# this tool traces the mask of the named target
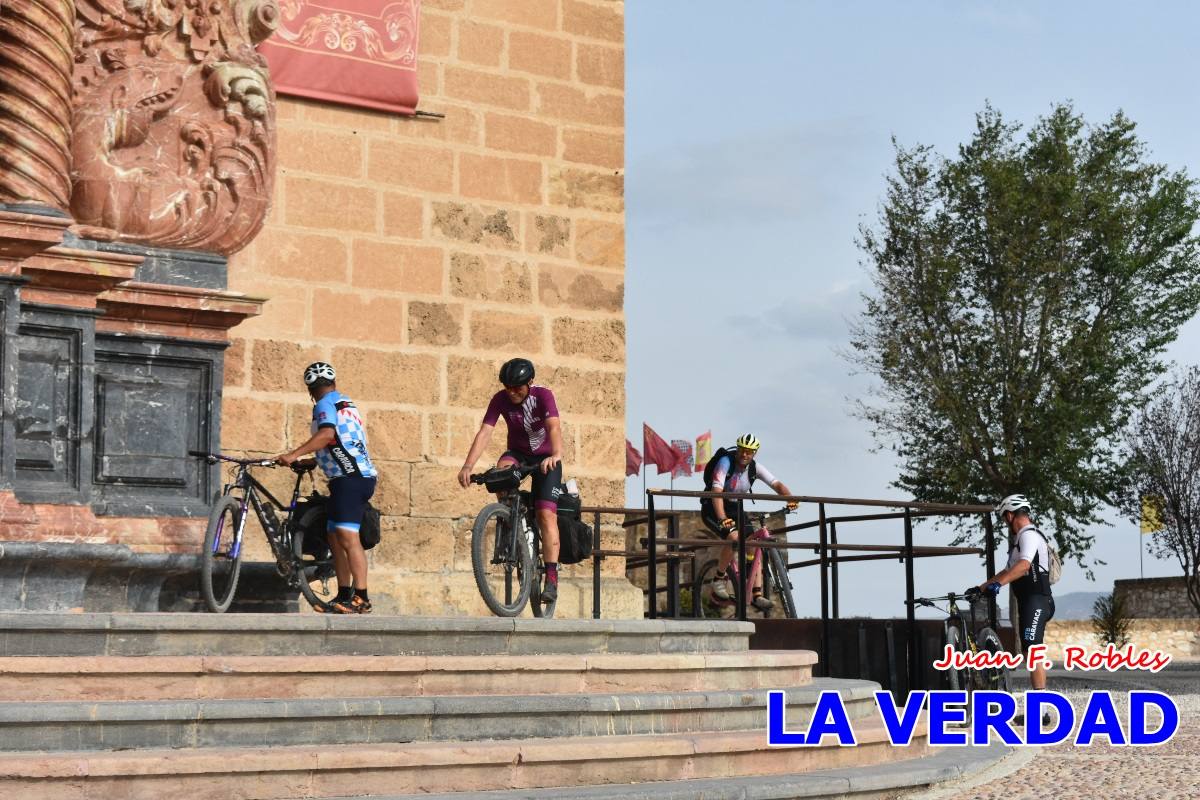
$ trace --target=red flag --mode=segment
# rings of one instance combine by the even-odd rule
[[[643,448],[646,464],[654,463],[657,467],[657,474],[671,473],[684,459],[684,455],[674,448],[644,423],[643,428],[643,435],[644,439]]]
[[[635,448],[632,445],[627,438],[626,443],[626,476],[638,475],[643,461],[641,453]]]

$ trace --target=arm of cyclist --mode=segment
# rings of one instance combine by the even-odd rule
[[[997,594],[1002,586],[1017,580],[1029,572],[1031,565],[1030,560],[1022,559],[1011,567],[1003,570],[995,576],[980,584],[978,588],[982,591],[992,594]]]
[[[551,454],[541,462],[540,469],[543,474],[547,474],[552,469],[561,463],[562,447],[562,438],[561,423],[558,416],[547,417],[545,423],[551,445]]]
[[[792,494],[789,488],[780,480],[776,480],[769,485],[777,494],[786,496]],[[797,501],[787,501],[786,506],[789,511],[795,510],[799,504]]]
[[[470,487],[470,474],[476,463],[488,446],[495,426],[484,422],[480,427],[473,440],[463,465],[458,474],[458,482],[464,489]]]
[[[332,444],[336,437],[335,429],[331,426],[322,427],[308,440],[298,447],[286,453],[276,456],[273,460],[281,465],[290,466],[303,456],[314,453]]]

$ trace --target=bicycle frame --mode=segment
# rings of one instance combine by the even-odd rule
[[[238,464],[238,468],[233,481],[224,485],[221,496],[226,496],[239,489],[243,492],[240,502],[238,530],[234,532],[234,541],[230,553],[230,559],[238,559],[244,539],[244,531],[248,516],[246,512],[248,507],[252,508],[267,534],[269,542],[278,562],[282,563],[284,556],[277,549],[277,539],[280,532],[286,532],[290,526],[292,514],[296,507],[304,474],[298,472],[290,504],[286,505],[277,498],[259,481],[249,471],[251,466],[263,464],[260,462],[244,462],[220,457]],[[272,505],[285,515],[282,525],[282,531],[269,531],[265,507],[259,493],[265,496]],[[218,552],[222,533],[218,533],[214,540],[213,553]]]

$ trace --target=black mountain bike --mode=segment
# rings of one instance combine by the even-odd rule
[[[745,592],[747,597],[747,611],[752,608],[749,600],[758,571],[762,572],[763,597],[775,602],[775,608],[760,613],[766,619],[776,612],[791,620],[797,617],[785,551],[774,547],[747,547],[747,575],[743,578],[738,577],[738,571],[735,544],[735,557],[730,563],[727,576],[734,590],[731,600],[722,600],[712,595],[712,586],[718,563],[717,559],[709,559],[696,574],[692,591],[692,596],[700,598],[702,616],[709,618],[722,618],[728,616],[728,607],[736,607],[738,593]],[[746,541],[775,541],[766,525],[766,513],[745,513],[744,518],[755,524],[756,528]]]
[[[485,506],[476,517],[472,528],[471,551],[473,572],[481,596],[488,608],[497,616],[514,617],[520,615],[529,602],[534,617],[553,617],[556,602],[544,603],[541,598],[540,588],[544,583],[545,568],[540,551],[541,543],[532,496],[529,491],[519,489],[521,484],[538,466],[514,466],[490,469],[483,473],[470,476],[471,483],[484,484],[489,492],[498,493],[498,501]]]
[[[317,607],[330,601],[336,594],[331,584],[334,574],[333,556],[324,541],[314,541],[305,548],[305,536],[298,523],[307,504],[301,501],[300,488],[303,477],[315,468],[315,461],[298,462],[290,467],[297,476],[290,502],[286,505],[273,496],[251,473],[252,468],[273,468],[277,465],[270,460],[242,459],[199,451],[189,451],[189,455],[205,459],[210,464],[225,462],[236,466],[232,481],[225,485],[210,514],[202,552],[200,588],[202,597],[210,611],[220,614],[229,608],[234,598],[240,573],[245,528],[249,510],[253,510],[265,533],[276,562],[276,569],[292,588],[299,590],[310,604]],[[284,515],[281,522],[277,510]]]
[[[914,598],[914,604],[944,611],[949,615],[943,624],[943,645],[950,645],[955,652],[968,652],[975,654],[982,651],[1003,652],[1004,648],[998,635],[992,628],[983,625],[983,621],[988,619],[989,598],[980,592],[972,592],[964,595],[951,594],[930,598]],[[979,689],[1010,691],[1010,672],[1005,666],[979,670],[967,667],[960,670],[951,668],[945,671],[948,687],[953,690],[963,690],[969,693]],[[959,600],[967,602],[969,620],[963,614],[958,605]],[[943,609],[938,602],[948,602],[948,608]]]

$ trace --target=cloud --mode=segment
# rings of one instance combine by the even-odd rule
[[[723,139],[651,154],[632,163],[628,172],[629,227],[655,228],[745,222],[771,222],[818,217],[839,196],[846,172],[854,169],[870,129],[861,118],[844,118],[809,127]]]

